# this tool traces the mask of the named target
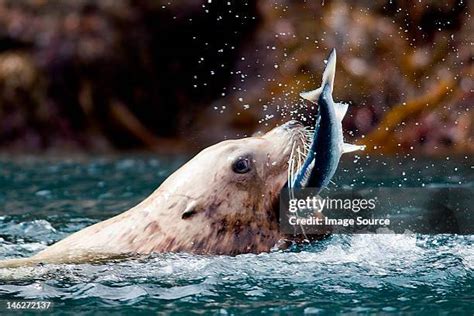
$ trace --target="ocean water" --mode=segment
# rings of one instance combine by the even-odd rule
[[[153,313],[180,314],[184,313],[229,315],[236,314],[263,314],[352,315],[443,314],[470,315],[474,314],[474,236],[449,234],[425,235],[408,233],[400,235],[334,235],[323,241],[275,252],[234,256],[207,256],[187,254],[158,254],[121,261],[98,264],[62,265],[46,265],[34,268],[0,269],[0,315],[17,312],[7,309],[7,302],[38,300],[52,302],[47,313],[56,314],[74,313],[95,314]],[[53,159],[52,158],[0,158],[0,259],[29,256],[71,233],[121,212],[136,204],[149,194],[174,170],[187,160],[183,157],[157,157],[136,155],[121,157]],[[350,157],[342,162],[334,181],[339,186],[370,187],[474,187],[474,169],[471,157],[446,158],[434,160],[414,159],[410,157],[390,158]]]

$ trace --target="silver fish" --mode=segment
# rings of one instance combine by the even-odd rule
[[[342,154],[359,150],[363,150],[366,146],[348,144],[343,141],[342,121],[347,111],[348,104],[334,102],[332,96],[336,65],[336,52],[334,48],[330,54],[327,61],[327,65],[323,74],[322,83],[318,89],[301,93],[300,96],[304,99],[319,105],[319,114],[315,126],[310,147],[304,162],[295,175],[291,175],[288,184],[289,188],[315,188],[315,194],[317,194],[329,184],[338,166],[340,158]]]

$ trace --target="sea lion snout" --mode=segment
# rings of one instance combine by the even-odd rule
[[[287,129],[301,128],[304,127],[302,123],[296,120],[291,120],[282,125],[282,128]]]

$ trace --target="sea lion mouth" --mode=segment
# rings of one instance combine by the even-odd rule
[[[311,144],[313,140],[314,131],[311,127],[305,126],[297,121],[291,121],[287,123],[293,122],[297,122],[299,127],[292,130],[292,136],[290,140],[291,151],[289,155],[288,162],[287,183],[289,184],[293,183],[295,177],[303,166],[311,150]],[[294,125],[297,123],[291,123]]]
[[[309,127],[296,120],[292,120],[282,125],[278,128],[279,132],[283,131],[287,135],[289,135],[285,150],[284,149],[283,156],[284,165],[280,165],[283,169],[282,171],[287,173],[287,181],[281,187],[275,199],[273,199],[271,208],[273,217],[274,215],[277,220],[280,214],[280,196],[283,190],[287,188],[289,183],[301,168],[309,153],[310,148],[313,135],[313,130]]]

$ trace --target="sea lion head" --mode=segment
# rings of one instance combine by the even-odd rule
[[[164,242],[154,248],[159,251],[186,251],[198,253],[236,254],[240,253],[268,251],[279,240],[278,221],[278,211],[279,195],[287,180],[289,156],[296,146],[302,145],[304,134],[304,127],[296,121],[291,121],[263,135],[234,140],[226,140],[203,150],[167,179],[155,193],[161,197],[159,204],[163,214],[159,220],[162,233],[167,236]]]

